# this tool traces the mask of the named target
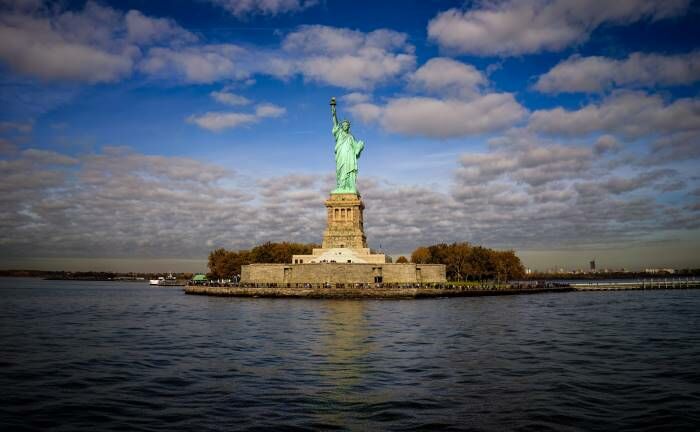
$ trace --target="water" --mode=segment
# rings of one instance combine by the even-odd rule
[[[0,279],[0,429],[9,431],[30,430],[332,430],[697,430],[700,420],[700,290],[589,292],[471,298],[359,301],[210,298],[184,295],[179,288],[130,283],[45,281],[28,279]]]

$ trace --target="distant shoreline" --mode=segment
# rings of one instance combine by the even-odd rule
[[[147,282],[151,279],[155,279],[166,276],[170,273],[113,272],[91,271],[79,272],[63,271],[28,270],[24,269],[14,269],[12,270],[0,270],[0,277],[9,277],[38,278],[46,280],[92,281],[140,282]],[[193,273],[172,273],[176,278],[181,281],[189,280],[193,277]]]

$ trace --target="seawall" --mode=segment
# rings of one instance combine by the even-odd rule
[[[192,286],[185,286],[184,293],[192,295],[227,296],[234,297],[265,297],[288,298],[319,298],[323,299],[346,298],[368,299],[373,298],[389,299],[394,298],[424,298],[447,297],[466,297],[545,293],[550,292],[563,292],[574,291],[568,287],[511,288],[483,289],[475,289],[471,287],[385,287],[381,286],[363,287],[313,287],[309,288],[297,287],[253,287],[231,286]]]

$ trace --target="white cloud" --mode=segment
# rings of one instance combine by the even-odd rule
[[[0,58],[15,71],[44,79],[81,81],[91,83],[114,82],[129,76],[139,59],[143,48],[158,43],[177,45],[197,41],[196,36],[180,27],[173,20],[162,18],[150,18],[135,10],[124,13],[89,0],[81,11],[63,10],[57,5],[26,8],[16,8],[0,15]]]
[[[657,54],[635,53],[630,54],[626,59],[619,60],[605,57],[585,57],[573,56],[557,65],[545,74],[540,76],[535,86],[537,90],[548,93],[585,92],[601,92],[614,87],[650,87],[662,85],[684,85],[700,81],[700,51],[686,54],[666,56]]]
[[[149,44],[166,40],[170,43],[191,43],[195,42],[199,39],[193,34],[181,27],[171,19],[163,18],[154,18],[148,17],[136,10],[130,10],[125,17],[125,21],[128,40],[138,44]]]
[[[51,151],[30,148],[22,152],[22,157],[27,160],[46,165],[74,165],[78,163],[78,160],[72,157],[67,156]]]
[[[659,95],[651,95],[640,92],[618,91],[598,103],[589,104],[578,110],[567,110],[560,107],[547,110],[538,110],[532,113],[528,127],[532,130],[546,133],[572,136],[592,134],[596,132],[618,134],[630,139],[650,135],[700,129],[700,98],[681,98],[668,103]]]
[[[584,41],[594,29],[603,24],[624,24],[647,18],[656,20],[678,15],[687,9],[689,0],[668,0],[661,2],[653,0],[622,0],[611,2],[600,0],[581,1],[559,0],[509,0],[477,2],[475,8],[468,10],[450,9],[439,14],[428,23],[428,37],[437,42],[442,49],[454,52],[482,55],[515,55],[546,51],[558,51],[572,44]]]
[[[238,95],[225,91],[214,91],[210,93],[210,96],[218,102],[225,104],[235,106],[251,104],[250,100],[242,96]]]
[[[381,117],[383,112],[383,108],[379,106],[372,103],[357,103],[348,107],[348,111],[354,116],[366,123],[373,122],[377,120]]]
[[[0,159],[3,180],[0,184],[0,224],[3,228],[0,251],[2,257],[70,256],[75,257],[172,257],[203,258],[214,247],[241,249],[266,241],[320,241],[325,222],[323,201],[332,187],[332,174],[325,176],[312,173],[296,173],[255,182],[239,176],[220,166],[185,158],[145,155],[122,148],[105,148],[100,152],[75,157],[41,150],[24,151],[12,159]],[[688,232],[699,227],[695,209],[684,201],[676,204],[665,191],[684,174],[669,169],[648,171],[644,166],[627,166],[610,173],[588,144],[573,146],[538,139],[519,129],[494,141],[484,153],[466,154],[458,161],[459,171],[445,192],[429,186],[394,184],[382,179],[363,176],[358,180],[367,208],[365,214],[366,231],[372,248],[381,243],[386,251],[409,251],[419,245],[465,240],[493,247],[523,248],[600,247],[624,247],[671,232]],[[40,255],[35,248],[38,243],[42,244]]]
[[[621,146],[615,137],[608,135],[601,135],[596,141],[594,146],[594,150],[597,154],[601,155],[607,153],[614,153],[620,150]]]
[[[244,57],[247,53],[245,49],[233,44],[220,44],[216,45],[202,45],[177,49],[158,47],[151,48],[147,55],[139,65],[139,69],[143,72],[152,75],[165,78],[174,77],[185,82],[196,83],[209,83],[216,82],[226,79],[241,79],[246,78],[250,75],[250,71],[243,68],[236,60],[240,57]]]
[[[317,4],[318,0],[209,0],[210,2],[223,8],[235,16],[239,18],[257,14],[264,15],[276,15],[280,14],[298,12]]]
[[[672,161],[686,161],[700,158],[700,130],[694,130],[675,133],[657,139],[651,144],[650,153],[645,161],[648,164],[655,164],[666,163]]]
[[[343,101],[349,104],[356,104],[368,102],[371,100],[371,96],[365,93],[357,92],[351,92],[341,97]]]
[[[446,58],[432,58],[413,73],[410,79],[413,85],[420,89],[450,97],[471,97],[480,93],[481,88],[487,84],[487,80],[485,76],[473,66],[450,59]]]
[[[527,142],[498,146],[494,152],[465,154],[460,158],[461,166],[457,176],[464,184],[478,187],[486,182],[509,180],[534,186],[539,186],[552,182],[580,178],[586,174],[590,169],[594,155],[590,148],[579,146],[567,146],[556,143],[541,142],[529,136]]]
[[[285,36],[279,49],[260,49],[250,50],[234,44],[197,44],[181,47],[154,47],[149,49],[147,55],[139,64],[139,70],[146,74],[167,78],[175,78],[184,82],[209,83],[227,80],[245,80],[257,74],[267,75],[285,80],[297,74],[308,80],[350,89],[368,89],[404,74],[414,68],[415,60],[412,46],[407,43],[405,34],[382,29],[367,33],[353,30],[318,25],[302,26]]]
[[[439,138],[447,138],[486,133],[511,126],[525,116],[526,110],[509,93],[490,93],[467,100],[453,99],[441,99],[426,97],[402,97],[390,99],[385,106],[381,107],[371,104],[359,104],[351,108],[352,112],[366,121],[376,119],[386,130],[407,135],[415,135]]]
[[[202,128],[217,132],[225,129],[234,128],[243,125],[253,123],[258,121],[258,117],[252,114],[231,112],[208,112],[202,115],[192,115],[187,118],[187,122],[196,124]]]
[[[309,80],[351,89],[368,89],[406,73],[415,66],[415,58],[412,45],[408,44],[406,34],[384,29],[376,30],[368,33],[347,29],[316,25],[301,27],[286,36],[282,44],[284,55],[276,58],[283,65],[287,65],[289,69],[299,73]]]
[[[256,117],[280,117],[286,113],[286,109],[269,103],[264,103],[256,106],[255,113]]]
[[[0,155],[8,155],[13,154],[18,151],[17,150],[17,146],[15,144],[8,140],[1,138],[0,139]]]
[[[130,74],[134,61],[134,52],[127,49],[128,47],[110,46],[110,40],[105,44],[105,35],[108,39],[117,29],[118,24],[112,15],[112,10],[88,3],[83,14],[71,13],[67,12],[56,17],[48,18],[23,15],[0,15],[0,58],[18,72],[46,79],[58,79],[94,82],[112,82]],[[99,31],[93,35],[86,34],[95,26]]]
[[[257,105],[254,113],[226,112],[210,112],[200,115],[192,115],[187,118],[186,121],[197,125],[202,128],[216,132],[258,122],[264,118],[278,117],[286,114],[286,109],[272,104],[265,103]]]
[[[30,133],[33,128],[33,122],[16,122],[0,121],[0,132],[15,131],[21,133]]]
[[[134,9],[126,13],[89,1],[81,11],[64,11],[60,7],[14,8],[0,15],[0,59],[17,72],[46,79],[79,81],[88,83],[115,82],[130,76],[136,70],[151,77],[176,80],[187,83],[210,83],[234,80],[248,80],[259,74],[286,79],[298,74],[308,80],[350,89],[368,89],[400,77],[412,70],[415,65],[414,47],[408,43],[406,34],[384,29],[368,32],[318,25],[300,26],[285,36],[279,48],[262,48],[248,49],[232,43],[207,43],[169,18],[149,17]],[[276,1],[251,2],[224,2],[234,11],[245,13],[274,13],[282,11],[292,3],[306,7],[311,3]]]

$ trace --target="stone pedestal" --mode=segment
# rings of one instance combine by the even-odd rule
[[[337,248],[364,249],[367,248],[366,237],[364,233],[363,220],[363,215],[364,205],[359,194],[332,194],[330,198],[324,202],[327,209],[327,227],[323,235],[322,248],[326,249]]]
[[[364,263],[373,263],[382,264],[386,262],[385,254],[373,254],[367,246],[363,223],[363,214],[364,206],[359,194],[351,193],[332,194],[325,204],[327,211],[327,226],[323,234],[322,247],[313,250],[311,255],[293,255],[293,264],[324,263],[343,263],[347,264]]]

